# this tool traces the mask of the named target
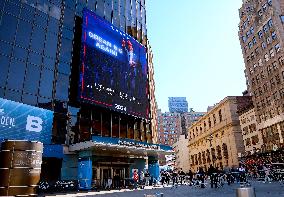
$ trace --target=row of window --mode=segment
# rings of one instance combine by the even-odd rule
[[[241,123],[241,124],[245,124],[255,120],[255,116],[253,115],[251,115],[250,118],[246,116],[243,116],[241,120],[240,119]]]
[[[212,114],[213,123],[212,125],[211,117],[208,118],[208,128],[205,120],[203,123],[203,128],[201,125],[198,127],[193,128],[191,132],[190,131],[191,135],[189,135],[193,138],[194,138],[206,131],[208,129],[212,127],[217,124],[217,119],[215,114]],[[221,108],[218,112],[218,121],[220,124],[223,120],[222,112]]]
[[[263,27],[263,32],[261,29],[258,33],[258,38],[261,43],[262,49],[265,49],[267,46],[268,45],[272,43],[272,41],[277,39],[276,31],[274,30],[273,25],[272,19],[270,19],[267,24],[266,23]],[[253,37],[251,41],[246,45],[244,47],[244,51],[247,52],[247,48],[251,49],[255,45],[257,44],[257,40],[256,37]],[[246,42],[246,37],[243,37],[243,41]],[[271,29],[271,32],[267,31],[270,29]],[[264,35],[265,32],[265,36]],[[265,38],[265,41],[264,39]]]
[[[256,124],[254,123],[252,124],[250,124],[250,125],[243,128],[243,133],[242,131],[243,135],[248,135],[246,134],[252,133],[256,131]]]
[[[228,151],[227,146],[224,142],[221,149],[221,146],[217,146],[215,150],[215,148],[211,148],[211,152],[208,148],[206,151],[199,152],[198,154],[191,155],[190,160],[191,158],[191,164],[193,165],[197,165],[209,163],[212,161],[220,160],[224,157],[226,159],[228,159]],[[223,155],[222,153],[223,151]]]
[[[250,138],[246,138],[244,141],[245,146],[248,147],[256,145],[259,143],[259,139],[258,135],[255,135]]]

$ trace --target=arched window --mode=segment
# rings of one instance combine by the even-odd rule
[[[217,149],[217,159],[221,160],[222,158],[221,147],[218,145],[216,149]]]
[[[223,155],[225,159],[228,159],[228,151],[227,146],[224,142],[222,146],[223,151]]]

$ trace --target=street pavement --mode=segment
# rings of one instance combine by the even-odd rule
[[[47,195],[46,196],[68,197],[83,196],[89,197],[93,196],[100,197],[144,197],[144,194],[151,195],[155,195],[159,197],[157,194],[163,193],[163,197],[184,197],[188,196],[195,197],[201,197],[205,196],[210,197],[236,197],[236,189],[240,187],[239,184],[234,184],[229,186],[225,185],[220,188],[212,188],[208,185],[205,189],[196,186],[180,185],[176,187],[167,186],[163,187],[147,187],[143,189],[133,190],[125,189],[121,190],[117,190],[94,192],[78,192],[76,193]],[[256,182],[252,182],[251,186],[255,188],[256,197],[284,197],[284,185],[277,182],[268,183]]]

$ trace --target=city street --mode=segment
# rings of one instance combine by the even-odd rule
[[[189,186],[183,185],[176,188],[170,187],[160,188],[156,188],[148,187],[142,190],[115,190],[109,191],[91,192],[87,192],[75,193],[63,195],[47,195],[50,196],[87,196],[110,197],[143,197],[144,194],[153,195],[163,193],[165,197],[179,197],[192,196],[201,197],[205,196],[216,197],[236,197],[236,189],[240,185],[234,184],[230,186],[226,185],[221,188],[213,189],[207,186],[204,190],[198,187],[193,186]],[[271,183],[253,182],[252,185],[256,191],[256,197],[279,197],[284,196],[284,184],[276,183]]]

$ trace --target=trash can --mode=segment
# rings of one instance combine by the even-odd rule
[[[256,197],[255,193],[255,189],[252,187],[245,187],[241,188],[237,188],[236,191],[236,197]]]
[[[28,195],[26,196],[36,195],[36,191],[37,185],[40,179],[41,167],[42,160],[43,144],[35,141],[8,140],[1,143],[0,160],[0,196],[5,196]]]

